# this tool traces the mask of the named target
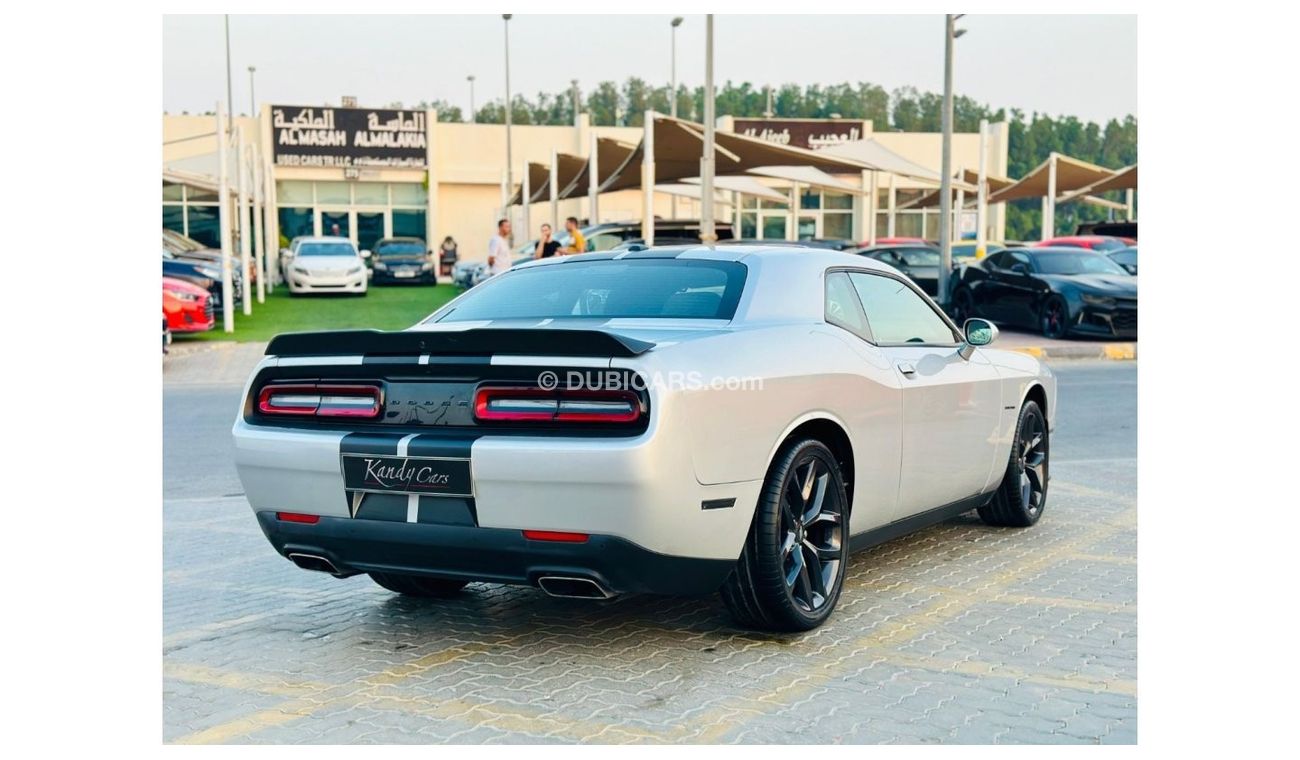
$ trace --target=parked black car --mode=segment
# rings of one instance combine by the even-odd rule
[[[427,247],[423,239],[412,237],[383,238],[375,243],[369,261],[373,270],[372,282],[376,284],[393,283],[415,283],[436,284],[437,280],[436,262],[432,253]]]
[[[223,282],[220,263],[201,259],[180,258],[164,248],[162,252],[162,274],[192,283],[207,290],[211,295],[214,309],[222,308]],[[242,279],[237,271],[234,271],[232,281],[233,302],[237,304],[242,301]]]
[[[959,268],[952,300],[953,315],[959,323],[970,317],[983,317],[1001,325],[1033,329],[1050,338],[1084,335],[1130,338],[1137,336],[1137,279],[1104,254],[1077,248],[1034,247],[1005,250],[986,257],[978,263]]]
[[[1107,255],[1131,274],[1136,276],[1138,274],[1137,251],[1137,246],[1132,246],[1126,248],[1111,252]]]
[[[925,244],[889,244],[863,248],[850,252],[872,258],[894,267],[914,281],[929,296],[936,297],[938,292],[938,276],[940,265],[940,253],[939,248]]]

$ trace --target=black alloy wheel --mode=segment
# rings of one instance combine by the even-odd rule
[[[1040,328],[1043,336],[1049,338],[1064,338],[1068,331],[1068,309],[1063,299],[1054,295],[1047,300],[1043,305],[1040,317]]]
[[[988,524],[1000,526],[1027,527],[1037,522],[1045,506],[1049,477],[1049,438],[1045,417],[1035,401],[1027,401],[1022,409],[1006,472],[1002,483],[990,502],[979,509],[980,516]]]
[[[826,620],[838,600],[848,560],[847,520],[848,502],[839,465],[831,451],[818,441],[806,439],[787,446],[770,471],[749,536],[736,569],[723,588],[723,599],[739,622],[746,626],[785,631],[810,630]]]
[[[976,316],[974,312],[973,296],[969,289],[964,287],[959,289],[954,293],[952,310],[954,321],[960,326],[964,324],[965,320]]]

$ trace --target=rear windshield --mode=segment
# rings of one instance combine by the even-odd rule
[[[421,243],[387,243],[376,246],[376,253],[387,255],[421,255],[425,253],[425,248]]]
[[[571,262],[523,268],[499,275],[470,290],[450,308],[432,315],[431,322],[451,322],[502,319],[629,318],[732,319],[746,278],[746,267],[738,262],[679,259],[641,259],[637,260]]]
[[[296,255],[305,256],[355,256],[356,252],[350,244],[344,243],[303,243],[299,247]]]

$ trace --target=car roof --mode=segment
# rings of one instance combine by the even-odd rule
[[[539,259],[521,265],[519,267],[556,266],[574,262],[634,259],[698,259],[743,262],[754,259],[760,259],[764,261],[811,260],[826,266],[842,265],[876,269],[893,272],[893,268],[882,263],[853,254],[823,247],[803,246],[795,244],[732,244],[712,246],[701,244],[658,246],[638,251],[616,250],[577,254]]]
[[[338,243],[340,242],[352,244],[349,238],[341,236],[303,236],[295,238],[293,242],[302,243]]]
[[[411,236],[396,236],[392,237],[384,238],[376,241],[376,245],[381,243],[410,242],[423,242],[423,238]]]

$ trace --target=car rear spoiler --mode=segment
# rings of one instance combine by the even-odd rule
[[[352,330],[287,333],[276,336],[268,345],[265,354],[283,357],[357,355],[380,356],[419,355],[478,355],[509,354],[631,358],[649,351],[656,344],[602,331],[583,329],[546,328],[541,329],[478,328],[461,331],[398,331]]]

